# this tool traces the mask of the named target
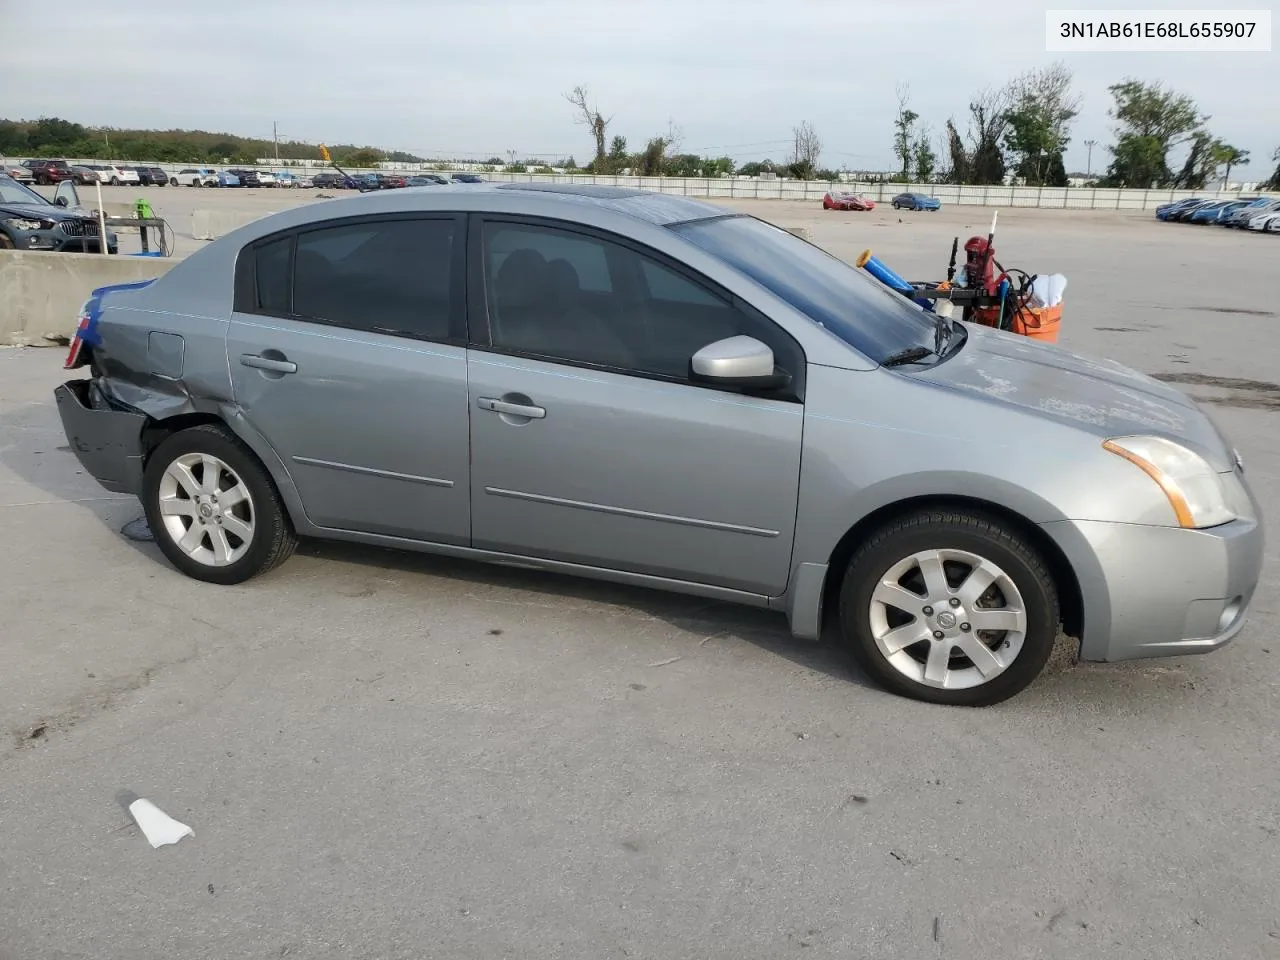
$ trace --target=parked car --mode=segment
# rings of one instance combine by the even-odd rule
[[[91,185],[101,182],[99,172],[97,168],[91,165],[72,165],[71,169],[73,175],[72,180],[77,185]]]
[[[347,181],[351,179],[343,176],[337,173],[327,172],[316,173],[311,179],[314,187],[321,189],[344,189],[348,188]]]
[[[170,184],[176,186],[180,185],[192,187],[215,187],[219,185],[217,172],[211,168],[201,167],[189,167],[181,170],[170,179]]]
[[[451,182],[442,175],[431,173],[421,173],[414,175],[416,176],[428,180],[437,185],[447,185]]]
[[[1167,219],[1171,222],[1184,222],[1188,221],[1191,215],[1197,211],[1218,201],[1201,198],[1194,204],[1173,211]]]
[[[38,185],[55,185],[65,180],[74,180],[74,175],[67,161],[58,159],[30,159],[22,162],[21,166],[30,170],[32,182]]]
[[[1158,206],[1155,211],[1155,217],[1159,220],[1167,220],[1172,219],[1173,215],[1183,210],[1193,208],[1207,202],[1204,198],[1188,198]]]
[[[97,167],[102,182],[115,186],[126,185],[138,185],[140,181],[139,175],[135,168],[118,166],[114,164],[104,164]]]
[[[228,172],[237,177],[241,186],[248,187],[258,187],[262,185],[259,173],[255,170],[237,168],[228,170]]]
[[[217,183],[216,185],[220,187],[238,187],[242,185],[238,176],[230,171],[218,171],[216,175]]]
[[[264,187],[273,187],[277,186],[277,182],[276,177],[273,173],[265,171],[256,171],[258,185]]]
[[[478,175],[469,173],[455,173],[451,175],[451,180],[460,183],[481,183],[486,182],[484,178]]]
[[[281,187],[298,188],[311,185],[311,178],[303,176],[299,176],[290,171],[283,171],[275,175],[276,185]]]
[[[1218,223],[1226,215],[1244,206],[1244,202],[1236,201],[1219,201],[1203,206],[1194,210],[1186,220],[1191,223],[1200,224]]]
[[[0,164],[0,175],[7,176],[19,183],[28,184],[34,183],[34,173],[29,167],[25,166],[21,163],[14,163],[4,162]]]
[[[894,197],[891,202],[894,209],[903,209],[937,211],[941,206],[940,201],[935,197],[926,196],[921,193],[901,193]]]
[[[396,174],[382,174],[380,173],[375,175],[381,189],[393,189],[402,188],[408,185],[404,176]]]
[[[1245,224],[1248,230],[1260,232],[1280,232],[1280,207],[1273,210],[1265,211],[1254,216]]]
[[[1024,689],[1047,663],[1060,627],[1077,638],[1085,661],[1206,653],[1228,643],[1244,625],[1263,562],[1263,528],[1238,455],[1212,421],[1179,390],[1113,362],[929,314],[851,265],[776,226],[704,201],[613,187],[511,183],[466,190],[416,190],[296,208],[260,219],[200,249],[154,281],[99,289],[84,308],[66,365],[89,370],[55,390],[70,449],[106,490],[139,496],[159,550],[184,575],[218,584],[236,584],[283,563],[301,536],[396,546],[668,589],[784,611],[796,636],[818,638],[826,598],[834,632],[873,678],[897,693],[957,706],[995,703]],[[145,349],[160,333],[183,339],[182,355]]]
[[[169,176],[162,168],[151,166],[139,166],[132,168],[137,174],[140,185],[147,186],[166,186],[169,182]]]
[[[1255,217],[1273,211],[1280,210],[1280,199],[1266,197],[1262,197],[1249,202],[1246,206],[1233,212],[1222,221],[1224,226],[1242,228],[1246,227],[1249,221]]]
[[[414,175],[406,178],[405,186],[410,187],[433,186],[441,185],[439,179],[422,175]]]
[[[864,212],[873,209],[875,205],[874,201],[860,194],[844,192],[840,193],[829,191],[824,195],[823,208],[829,210],[860,211]]]
[[[81,210],[71,181],[61,181],[54,202],[8,176],[0,175],[0,249],[57,252],[101,252],[99,223],[96,217],[88,216]],[[114,255],[118,248],[117,234],[107,231],[107,250]]]

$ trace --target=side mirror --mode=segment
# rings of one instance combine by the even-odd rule
[[[69,207],[69,201],[66,196],[57,196],[54,201],[57,206],[64,207]]]
[[[690,378],[694,381],[718,386],[757,390],[779,389],[790,383],[791,375],[775,366],[773,351],[764,343],[752,337],[739,335],[711,343],[696,352],[690,361]]]

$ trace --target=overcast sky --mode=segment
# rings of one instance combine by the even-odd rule
[[[1104,169],[1112,137],[1107,86],[1127,76],[1164,82],[1195,97],[1213,132],[1254,155],[1245,177],[1265,176],[1280,138],[1280,53],[1046,54],[1044,5],[1019,0],[858,2],[854,0],[402,0],[312,0],[219,0],[116,5],[73,2],[54,15],[48,5],[30,0],[0,0],[6,82],[0,113],[12,117],[59,116],[89,125],[196,128],[269,138],[276,120],[282,138],[371,145],[433,155],[506,155],[591,158],[591,139],[561,95],[582,83],[633,149],[674,121],[689,152],[784,160],[793,124],[812,121],[823,141],[822,166],[889,169],[896,84],[909,83],[913,109],[939,134],[949,115],[963,121],[970,92],[1061,57],[1072,70],[1083,102],[1067,158],[1068,169],[1085,169],[1085,139],[1097,139],[1092,167]],[[1125,8],[1160,6],[1129,0]]]

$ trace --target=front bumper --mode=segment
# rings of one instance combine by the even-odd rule
[[[1218,527],[1202,530],[1104,522],[1066,521],[1044,524],[1045,529],[1065,551],[1080,584],[1083,604],[1081,659],[1105,661],[1174,656],[1211,652],[1230,642],[1243,626],[1260,576],[1264,543],[1261,520],[1236,520]]]
[[[148,418],[144,414],[114,406],[95,388],[91,380],[71,380],[55,388],[55,399],[68,443],[85,470],[109,492],[138,495],[142,493],[143,457],[142,430]]]

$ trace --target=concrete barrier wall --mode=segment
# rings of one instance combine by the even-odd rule
[[[178,262],[174,259],[77,253],[48,253],[0,250],[0,345],[52,345],[51,337],[69,337],[74,333],[79,309],[94,288],[110,284],[133,282],[160,276]]]
[[[213,240],[225,235],[249,223],[275,212],[250,213],[231,210],[220,210],[198,209],[192,213],[192,236],[198,240]]]

